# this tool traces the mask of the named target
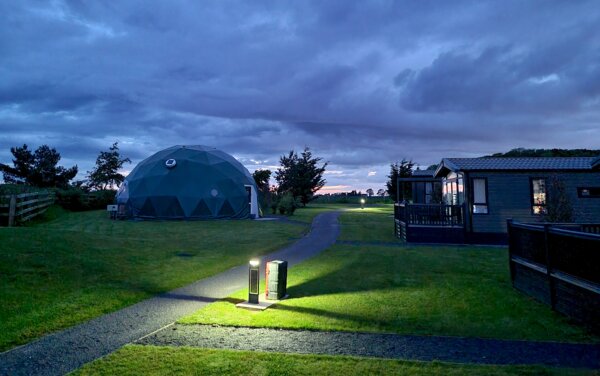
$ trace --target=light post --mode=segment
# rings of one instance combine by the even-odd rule
[[[249,261],[249,289],[248,302],[252,304],[259,304],[259,289],[260,271],[259,273],[260,267],[260,262],[257,258]]]
[[[365,199],[363,198],[360,199],[361,209],[364,209],[365,201]]]

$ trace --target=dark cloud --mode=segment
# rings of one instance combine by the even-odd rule
[[[160,149],[176,144],[211,144],[235,155],[250,168],[273,168],[283,153],[308,146],[330,163],[329,185],[365,189],[382,187],[390,162],[409,157],[425,166],[447,156],[478,156],[517,147],[598,147],[600,102],[600,9],[594,1],[571,2],[473,1],[395,1],[205,2],[179,0],[149,4],[145,2],[18,1],[0,3],[0,161],[9,161],[9,146],[50,144],[63,153],[64,164],[79,164],[81,172],[90,169],[98,152],[118,140],[124,153],[137,162]]]

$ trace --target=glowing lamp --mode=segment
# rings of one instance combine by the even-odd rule
[[[259,304],[259,296],[260,266],[260,260],[256,259],[249,260],[249,291],[248,302],[254,304]]]

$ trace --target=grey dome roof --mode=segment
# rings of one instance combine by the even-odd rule
[[[249,217],[250,213],[248,194],[244,186],[255,186],[254,180],[246,168],[232,156],[215,148],[204,146],[183,146],[179,145],[160,151],[139,163],[126,178],[117,195],[117,203],[125,205],[128,216],[141,218],[186,219],[243,218]]]

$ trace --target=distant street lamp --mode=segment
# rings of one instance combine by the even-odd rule
[[[254,259],[249,261],[249,289],[248,302],[254,304],[259,304],[259,288],[260,272],[259,274],[260,266],[260,260]]]
[[[363,198],[360,199],[361,209],[364,209],[365,199]]]

